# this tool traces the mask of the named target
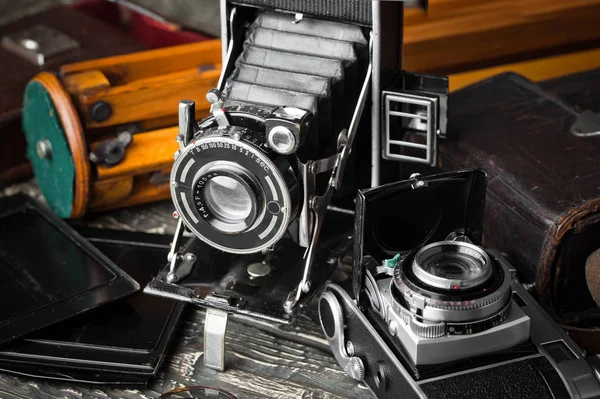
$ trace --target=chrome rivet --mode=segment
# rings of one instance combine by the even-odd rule
[[[44,159],[50,160],[52,157],[52,147],[51,142],[47,139],[40,139],[36,144],[36,152],[39,158]]]
[[[305,282],[302,288],[302,291],[305,293],[309,293],[312,287],[312,286],[310,281],[306,281],[308,282]]]
[[[355,352],[355,350],[352,342],[351,341],[347,341],[346,344],[346,349],[347,355],[351,357],[354,356]]]
[[[398,332],[398,325],[395,321],[391,321],[388,328],[389,332],[392,336],[396,336]]]

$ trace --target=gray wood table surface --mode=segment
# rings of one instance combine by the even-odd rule
[[[165,360],[156,379],[145,389],[127,389],[41,380],[0,374],[0,399],[49,398],[79,399],[86,398],[156,398],[161,394],[178,387],[194,385],[205,385],[225,389],[240,398],[297,398],[310,399],[375,398],[369,389],[348,377],[336,362],[330,351],[320,327],[306,315],[301,316],[295,325],[289,327],[239,316],[230,317],[226,334],[226,371],[219,372],[203,367],[203,334],[205,311],[198,307],[188,306]],[[160,234],[172,234],[176,223],[172,216],[173,206],[170,201],[157,203],[88,216],[84,221],[90,226],[104,228],[149,232]],[[24,192],[43,201],[33,180],[6,188],[0,195],[7,195]]]

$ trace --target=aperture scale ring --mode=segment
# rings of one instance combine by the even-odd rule
[[[483,331],[498,325],[505,321],[508,317],[513,303],[510,301],[499,312],[489,317],[484,319],[465,322],[460,323],[456,322],[430,322],[425,320],[421,320],[414,314],[402,307],[394,307],[394,311],[405,324],[409,325],[412,332],[421,337],[428,338],[437,338],[449,335],[467,335]]]
[[[287,180],[282,174],[281,167],[290,168],[289,162],[277,165],[271,160],[265,150],[260,148],[260,140],[255,143],[243,140],[241,135],[238,139],[215,128],[211,128],[197,133],[195,139],[186,146],[178,155],[173,166],[170,179],[171,183],[171,194],[175,206],[186,227],[202,240],[214,247],[227,252],[240,254],[255,253],[274,245],[285,233],[294,210]],[[193,199],[193,187],[190,179],[202,165],[208,162],[220,159],[225,160],[235,155],[244,167],[252,168],[256,173],[265,191],[269,193],[270,199],[278,201],[280,212],[276,218],[270,219],[271,223],[265,223],[261,231],[245,233],[237,235],[233,238],[223,234],[217,234],[207,222],[203,220],[194,208]],[[239,237],[249,237],[247,241],[253,243],[247,247],[234,247],[240,242]],[[245,129],[241,129],[245,136],[251,132]],[[215,134],[205,134],[212,130]]]
[[[492,291],[474,299],[460,301],[442,300],[436,298],[425,289],[417,286],[405,277],[401,264],[394,269],[394,275],[390,283],[390,292],[397,296],[393,302],[392,307],[398,315],[404,310],[415,313],[432,322],[451,321],[460,323],[486,319],[502,311],[512,298],[511,284],[512,280],[510,272],[501,264],[491,258],[492,262],[503,270],[503,279],[498,287]],[[456,291],[457,295],[460,295],[460,291]]]

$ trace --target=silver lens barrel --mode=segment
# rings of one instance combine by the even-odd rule
[[[266,152],[262,142],[251,141],[237,135],[239,131],[232,128],[209,130],[205,136],[196,138],[180,151],[175,161],[171,174],[171,194],[178,216],[182,218],[187,228],[203,241],[213,247],[229,253],[242,254],[256,253],[271,247],[285,234],[299,207],[299,196],[298,179],[288,160],[282,155]]]
[[[509,315],[512,292],[510,287],[512,279],[509,271],[497,261],[493,261],[483,249],[470,243],[453,241],[441,241],[423,247],[411,258],[396,266],[390,288],[395,299],[393,306],[394,311],[406,320],[414,319],[414,324],[420,327],[413,332],[427,331],[429,335],[430,328],[435,328],[437,332],[443,327],[447,333],[471,333],[500,323]]]

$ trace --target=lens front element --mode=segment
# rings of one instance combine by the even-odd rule
[[[492,273],[492,267],[488,255],[480,248],[469,243],[449,241],[444,241],[431,244],[422,248],[415,256],[412,266],[412,271],[418,279],[429,286],[443,289],[458,290],[476,287],[489,279]]]
[[[252,202],[251,194],[243,184],[228,176],[216,176],[208,181],[205,185],[203,193],[206,205],[216,218],[225,223],[239,223],[244,221],[250,214],[252,210],[253,200]]]

